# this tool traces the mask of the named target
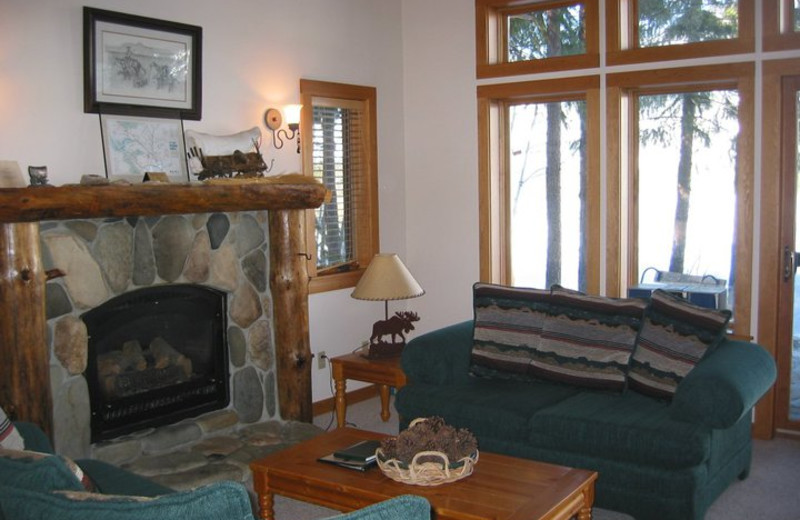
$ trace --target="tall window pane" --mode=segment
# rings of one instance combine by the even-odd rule
[[[313,106],[313,149],[312,153],[313,175],[321,181],[331,193],[331,200],[315,210],[316,216],[315,228],[317,249],[317,268],[322,269],[346,264],[355,260],[355,222],[353,217],[354,199],[357,193],[354,184],[358,178],[356,174],[362,166],[359,148],[360,116],[357,110],[334,106]]]
[[[796,33],[800,31],[800,0],[793,0],[792,15],[791,13],[793,24],[792,22],[793,29]]]
[[[516,286],[548,287],[556,283],[575,289],[585,289],[586,223],[586,107],[585,100],[514,105],[509,108],[510,152],[509,202],[511,245],[511,281]]]
[[[552,57],[582,54],[586,53],[585,30],[585,17],[583,4],[577,4],[568,6],[511,13],[507,14],[508,48],[507,60],[511,62],[524,61]]]
[[[728,287],[733,288],[735,265],[736,177],[739,94],[733,90],[715,90],[657,95],[642,95],[638,97],[638,272],[640,280],[651,281],[648,268],[675,275],[671,278],[688,281],[713,280],[725,281]],[[728,292],[727,306],[733,309],[733,294]]]
[[[638,47],[652,47],[737,38],[738,34],[738,0],[638,0]]]

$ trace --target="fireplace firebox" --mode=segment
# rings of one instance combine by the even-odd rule
[[[122,294],[83,314],[89,337],[86,376],[90,400],[92,442],[110,439],[146,428],[168,424],[206,412],[227,407],[229,400],[228,358],[226,338],[227,324],[226,295],[222,292],[202,285],[178,284],[142,288]]]

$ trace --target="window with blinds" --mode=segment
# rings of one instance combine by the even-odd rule
[[[318,273],[331,268],[339,270],[357,267],[356,234],[356,215],[360,193],[359,186],[363,170],[361,145],[362,141],[362,111],[357,107],[335,106],[342,104],[333,102],[325,105],[313,105],[312,152],[313,176],[322,182],[330,192],[330,200],[315,210],[315,230]]]
[[[329,199],[322,206],[307,214],[306,231],[308,247],[311,257],[308,268],[311,279],[309,289],[312,293],[355,286],[373,256],[378,252],[377,169],[376,90],[370,87],[306,80],[300,80],[301,100],[304,107],[302,118],[302,144],[304,173],[318,179],[329,190]]]

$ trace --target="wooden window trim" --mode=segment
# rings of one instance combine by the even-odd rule
[[[317,275],[316,241],[314,233],[315,219],[314,211],[306,210],[305,229],[306,243],[309,254],[308,270],[310,278],[309,293],[317,293],[341,289],[355,286],[372,258],[379,250],[378,190],[377,169],[377,92],[374,87],[301,79],[300,84],[301,102],[303,106],[301,117],[302,161],[304,175],[313,176],[312,157],[312,132],[305,130],[312,128],[313,122],[312,106],[314,98],[342,99],[363,104],[367,112],[365,119],[368,125],[367,140],[364,152],[368,155],[365,164],[369,171],[362,180],[364,188],[363,204],[357,218],[356,242],[358,269],[342,272],[333,272],[322,275]]]
[[[476,30],[476,75],[478,79],[547,72],[593,68],[599,67],[600,62],[599,49],[599,16],[597,0],[581,0],[585,10],[586,22],[586,54],[571,56],[564,56],[520,62],[507,62],[505,58],[506,40],[501,21],[504,14],[510,11],[519,11],[527,7],[534,6],[539,9],[545,9],[549,7],[558,7],[575,3],[562,0],[555,0],[548,2],[536,2],[529,0],[475,0]]]
[[[755,49],[755,4],[754,0],[739,0],[739,36],[733,39],[643,48],[635,47],[633,42],[638,41],[637,32],[636,0],[608,0],[606,4],[607,46],[606,60],[608,65],[620,65],[649,62],[655,62],[737,54],[752,53]]]
[[[660,74],[656,71],[644,71],[610,74],[607,79],[608,89],[607,107],[610,114],[607,131],[609,137],[618,136],[619,142],[608,141],[609,150],[621,150],[607,155],[607,209],[606,230],[607,234],[606,283],[608,295],[618,296],[637,278],[634,245],[636,238],[635,216],[636,212],[636,148],[632,141],[635,128],[634,116],[629,97],[630,92],[662,93],[707,88],[737,88],[740,100],[739,114],[740,130],[738,141],[737,203],[736,296],[734,312],[736,320],[732,328],[737,335],[750,336],[753,252],[754,176],[753,166],[754,130],[754,63],[670,69],[668,74]],[[627,237],[627,242],[623,242],[622,236]]]
[[[587,127],[596,129],[587,133],[587,158],[588,180],[587,193],[594,194],[586,200],[589,222],[600,222],[600,134],[599,130],[600,112],[600,76],[583,76],[563,79],[497,84],[478,87],[478,131],[480,262],[480,280],[486,282],[509,283],[510,263],[509,215],[505,195],[508,189],[505,172],[508,154],[508,138],[504,130],[507,105],[523,102],[540,102],[560,100],[585,99],[587,103]],[[599,293],[600,283],[600,226],[593,226],[589,231],[587,258],[587,290],[592,293]]]
[[[784,17],[782,14],[793,11],[792,0],[763,0],[762,7],[763,43],[763,47],[765,51],[775,51],[800,48],[800,32],[795,31],[790,17]]]

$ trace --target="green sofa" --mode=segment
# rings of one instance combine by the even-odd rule
[[[481,318],[477,292],[488,287],[476,287],[476,319],[429,332],[410,341],[402,353],[402,365],[409,383],[397,392],[395,406],[401,418],[401,429],[416,417],[439,416],[452,426],[472,430],[483,450],[598,471],[595,506],[630,514],[638,519],[701,520],[710,504],[734,479],[747,477],[751,458],[751,409],[774,382],[776,372],[773,358],[759,345],[721,337],[708,344],[713,346],[683,378],[678,378],[672,396],[656,397],[633,390],[627,382],[623,388],[598,388],[513,369],[505,361],[520,355],[517,351],[491,345],[501,362],[476,368],[476,328],[486,326],[487,317]],[[493,309],[514,307],[528,318],[540,303],[520,304],[492,298]],[[642,319],[629,322],[636,343],[641,340]],[[581,326],[598,323],[592,307]],[[524,331],[536,335],[549,326],[538,324]],[[619,312],[605,317],[619,322]],[[623,365],[620,374],[631,369]],[[493,323],[495,330],[505,325]],[[526,363],[535,364],[533,356]]]
[[[222,481],[188,491],[174,491],[142,477],[101,461],[85,459],[74,462],[54,454],[49,440],[37,426],[18,421],[15,425],[25,441],[25,450],[0,450],[0,519],[57,520],[254,520],[251,502],[246,488],[238,482]],[[346,514],[333,517],[337,520],[430,520],[430,504],[422,497],[405,495]]]

